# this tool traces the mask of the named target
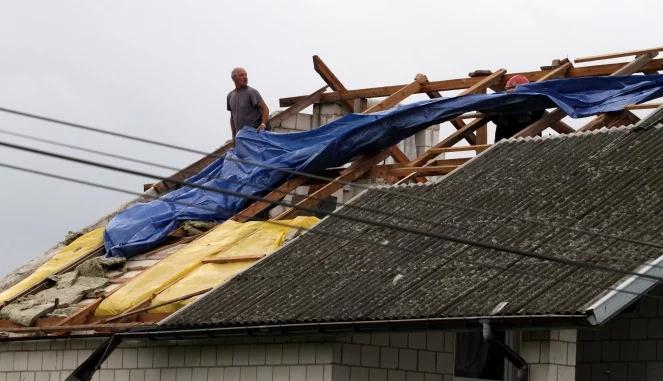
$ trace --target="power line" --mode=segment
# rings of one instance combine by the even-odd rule
[[[355,222],[396,230],[419,235],[487,249],[511,253],[516,255],[559,263],[571,266],[582,267],[600,271],[617,273],[650,279],[659,282],[663,282],[663,278],[615,268],[594,263],[578,261],[525,251],[520,249],[508,247],[501,245],[451,236],[447,234],[426,231],[419,229],[382,222],[376,222],[366,218],[342,214],[337,212],[326,212],[316,208],[304,207],[279,200],[279,201],[268,200],[263,197],[252,195],[230,190],[211,187],[174,179],[167,180],[181,185],[217,193],[238,197],[250,200],[268,202],[292,208],[311,213],[325,213],[329,215]],[[4,142],[0,141],[0,146],[6,147],[87,165],[138,176],[157,179],[164,179],[164,177],[149,173],[115,166],[37,149]]]
[[[402,194],[388,189],[378,188],[365,184],[342,180],[296,170],[278,167],[255,161],[236,158],[189,148],[172,144],[127,134],[119,133],[89,126],[11,109],[0,107],[0,111],[12,114],[81,129],[93,132],[141,142],[183,151],[212,157],[240,163],[253,165],[287,173],[291,175],[307,177],[312,179],[340,184],[362,189],[375,189],[379,192],[399,197],[403,197],[426,203],[432,203],[451,208],[479,213],[484,213],[512,220],[518,220],[534,224],[550,227],[549,223],[525,217],[511,215],[473,207],[459,205],[438,200],[429,199],[412,195]],[[663,244],[616,236],[611,234],[603,233],[585,229],[565,226],[554,226],[558,229],[626,242],[659,249],[663,249]],[[170,182],[176,182],[171,179],[164,179]]]
[[[89,148],[77,145],[69,144],[25,134],[12,132],[0,128],[0,134],[8,135],[30,140],[67,148],[80,151],[142,164],[153,166],[159,168],[178,171],[178,168],[158,163],[135,158],[123,155],[115,154],[104,151]],[[414,217],[406,216],[400,216],[406,219],[417,222],[449,227],[464,230],[471,231],[473,229],[443,222],[425,220]],[[391,216],[394,214],[370,208],[366,208],[352,204],[334,201],[333,205],[348,207],[353,209]],[[233,184],[259,186],[263,185],[250,182],[246,183],[228,178],[223,178],[223,180]],[[291,193],[272,187],[264,187],[271,192],[276,192],[285,196]],[[309,196],[310,198],[319,202],[327,201],[327,198],[322,198]],[[221,177],[215,176],[202,176],[203,179],[222,179]]]
[[[485,267],[521,275],[525,275],[533,277],[590,287],[602,290],[608,290],[641,297],[645,297],[663,300],[663,296],[659,296],[639,293],[610,286],[600,286],[594,283],[580,281],[569,279],[560,279],[536,272],[532,272],[520,270],[516,270],[508,266],[502,266],[459,258],[460,254],[456,254],[446,261],[457,260],[461,262],[481,267]],[[28,168],[13,165],[0,162],[1,167],[41,176],[79,184],[116,192],[159,200],[159,196],[149,195],[125,189],[79,179]],[[244,216],[254,221],[264,222],[275,225],[285,227],[301,230],[311,234],[316,234],[336,238],[340,240],[352,242],[364,242],[368,244],[405,252],[416,254],[420,254],[420,252],[415,250],[383,243],[373,241],[356,237],[348,239],[348,236],[335,233],[324,230],[318,227],[310,228],[296,226],[280,221],[270,220],[264,221],[256,219],[252,216]],[[164,202],[186,206],[208,211],[215,211],[213,209],[200,205],[185,202],[169,200],[161,200]]]
[[[6,130],[0,129],[0,133],[8,135],[35,141],[68,148],[100,155],[138,163],[150,165],[160,168],[173,170],[177,170],[177,168],[153,162],[149,162],[131,157],[88,148],[77,145],[69,144],[25,134],[12,132]],[[470,228],[443,222],[427,220],[403,215],[396,216],[394,212],[385,212],[380,210],[358,206],[350,203],[336,202],[332,202],[337,206],[344,206],[356,210],[363,211],[394,217],[402,218],[413,221],[428,224],[435,226],[442,226],[467,231],[476,232]],[[267,190],[285,195],[289,194],[289,192],[284,192],[277,188],[270,187],[266,187]],[[231,183],[245,185],[242,182],[230,179],[222,179]],[[201,178],[214,179],[221,177],[205,176]],[[310,197],[317,201],[324,201],[326,200],[316,197]],[[663,265],[654,265],[655,268],[663,268]],[[252,183],[247,183],[250,185],[259,185]]]

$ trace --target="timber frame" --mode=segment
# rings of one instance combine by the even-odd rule
[[[414,94],[425,94],[431,98],[438,98],[451,91],[456,95],[476,94],[491,91],[502,91],[509,78],[515,75],[523,75],[531,81],[543,81],[568,77],[644,74],[655,74],[663,69],[663,58],[656,58],[663,47],[579,58],[574,60],[558,59],[536,71],[511,73],[502,68],[494,71],[478,70],[464,78],[430,81],[426,75],[418,74],[410,83],[372,88],[348,89],[320,57],[313,55],[313,68],[326,84],[307,95],[280,99],[280,105],[288,108],[270,117],[270,123],[276,125],[314,104],[337,103],[347,112],[371,113],[394,107]],[[348,183],[363,180],[378,181],[384,184],[400,184],[413,181],[426,182],[430,176],[444,176],[472,158],[438,158],[443,154],[455,152],[478,154],[489,148],[487,124],[491,116],[472,111],[447,122],[453,127],[452,132],[417,157],[408,158],[396,145],[357,159],[345,168],[331,168],[319,175],[328,179],[293,176],[277,186],[260,201],[253,202],[231,219],[241,222],[263,218],[277,203],[303,186],[308,186],[307,194],[293,200],[293,206],[272,211],[273,220],[289,219],[302,213],[299,208],[314,208]],[[71,334],[102,335],[143,327],[153,327],[167,315],[150,312],[149,299],[116,316],[104,318],[96,317],[92,314],[104,297],[91,299],[76,312],[65,318],[39,318],[34,327],[21,327],[6,320],[0,320],[0,329],[15,338],[23,336],[59,336]],[[534,136],[549,128],[561,134],[607,128],[634,123],[640,119],[632,111],[659,107],[660,103],[626,106],[622,111],[598,115],[583,126],[576,129],[563,122],[564,112],[558,109],[548,110],[541,119],[520,131],[516,136],[523,137]],[[213,152],[171,176],[176,181],[181,181],[198,172],[232,148],[233,144],[230,140]],[[177,183],[165,180],[149,186],[148,193],[153,197],[166,193],[178,187]],[[134,271],[142,271],[141,263],[153,262],[169,248],[165,246],[152,252],[141,254],[142,260],[135,260]],[[193,238],[172,234],[170,243],[173,247],[190,242]],[[598,60],[633,57],[620,63],[592,64]],[[47,283],[42,282],[19,296],[35,293],[43,289]],[[385,98],[368,108],[361,108],[369,98]],[[203,290],[198,293],[183,296],[168,303],[194,297],[210,290]],[[101,254],[100,247],[76,263]],[[227,259],[216,258],[211,263],[221,263]],[[127,280],[123,278],[111,282],[119,284]],[[577,63],[590,63],[589,65],[576,67]],[[385,163],[390,156],[394,163]],[[71,270],[72,265],[60,272]]]

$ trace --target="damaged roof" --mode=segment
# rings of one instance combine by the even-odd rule
[[[394,229],[329,216],[312,230],[166,320],[171,325],[255,326],[269,324],[368,321],[493,316],[589,315],[591,305],[625,279],[624,274],[581,267],[462,244]],[[513,139],[500,142],[437,183],[431,185],[391,187],[389,194],[377,189],[368,190],[351,203],[362,209],[345,206],[339,214],[511,247],[568,260],[592,263],[632,272],[663,254],[663,192],[660,148],[663,143],[663,126],[643,130],[626,127],[546,138]],[[649,245],[573,231],[561,227],[590,230],[622,238],[647,241]],[[477,211],[448,207],[445,203],[481,209]],[[426,202],[393,194],[413,195],[430,201]]]

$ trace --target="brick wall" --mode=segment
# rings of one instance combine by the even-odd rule
[[[578,330],[578,363],[576,380],[581,381],[603,380],[608,381],[655,381],[663,380],[663,299],[659,299],[663,294],[663,287],[659,286],[650,294],[655,297],[643,297],[632,306],[601,327],[594,329]]]
[[[576,345],[577,335],[575,329],[559,329],[555,330],[523,331],[521,334],[521,345],[520,352],[522,356],[529,365],[530,381],[571,381],[575,380],[577,343]]]
[[[452,381],[454,334],[439,332],[413,332],[407,333],[307,336],[248,338],[186,341],[161,341],[137,340],[124,343],[111,354],[93,378],[98,381],[118,381],[123,380],[140,381],[165,380],[210,381],[214,380],[233,381],[359,381],[387,380],[392,381],[429,380]],[[63,339],[0,343],[0,381],[59,381],[64,379],[102,343],[102,339]]]

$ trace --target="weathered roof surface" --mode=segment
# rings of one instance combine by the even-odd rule
[[[484,316],[492,313],[500,303],[506,303],[499,315],[533,315],[585,313],[589,304],[625,276],[620,274],[595,270],[480,248],[387,228],[328,217],[311,231],[173,316],[167,323],[178,325],[252,325],[285,323]],[[663,244],[663,178],[660,149],[663,144],[663,126],[646,130],[622,128],[548,138],[510,140],[501,142],[436,184],[389,188],[395,191],[434,200],[424,202],[371,190],[356,199],[354,205],[385,212],[379,213],[345,207],[339,213],[482,241],[572,260],[596,263],[630,271],[663,254],[662,250],[648,246],[560,229],[559,226],[592,229],[613,235]],[[541,224],[443,206],[435,202],[446,202],[545,222]]]

